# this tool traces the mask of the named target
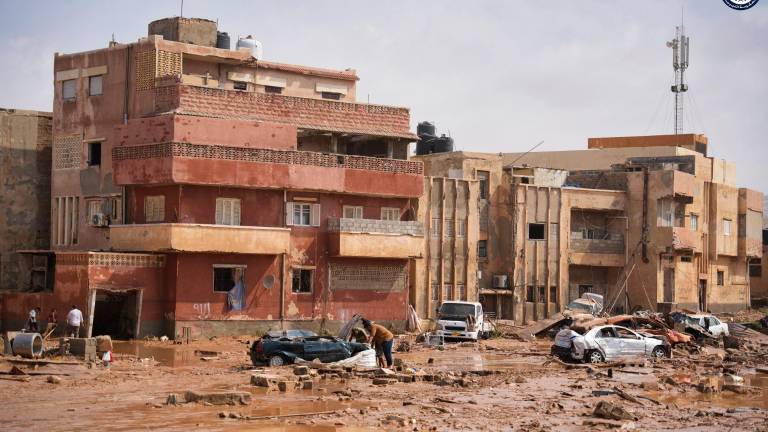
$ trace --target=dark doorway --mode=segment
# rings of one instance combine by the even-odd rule
[[[136,337],[136,329],[139,316],[138,307],[138,291],[134,290],[130,291],[116,291],[98,290],[95,294],[93,326],[92,333],[93,336],[104,335],[108,335],[115,339],[132,339]]]
[[[706,311],[707,285],[707,281],[704,279],[699,279],[699,310],[702,312]]]

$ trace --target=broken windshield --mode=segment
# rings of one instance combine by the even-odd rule
[[[458,317],[462,319],[469,315],[475,316],[475,305],[469,304],[449,303],[445,303],[440,306],[439,315],[442,317]]]

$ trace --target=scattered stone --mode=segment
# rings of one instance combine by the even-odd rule
[[[522,376],[519,375],[515,377],[514,382],[519,384],[521,383],[525,383],[528,381]]]
[[[395,383],[397,381],[396,379],[388,378],[374,378],[372,382],[374,385],[378,385],[383,386]]]
[[[308,381],[303,381],[302,384],[302,389],[306,390],[310,390],[313,389],[314,382],[310,380]]]
[[[62,380],[61,379],[61,378],[57,376],[49,375],[47,378],[47,382],[53,384],[60,384]]]
[[[228,417],[228,412],[222,411],[221,410],[218,414],[219,419],[220,418],[224,418]]]
[[[251,375],[251,385],[258,386],[258,387],[275,388],[277,384],[281,379],[280,377],[275,375],[270,375],[263,374],[259,375]]]
[[[611,403],[606,401],[599,401],[592,414],[597,417],[612,420],[637,420],[637,418],[620,406]]]
[[[293,371],[294,375],[300,376],[309,374],[310,369],[308,366],[304,365],[299,365],[294,367]]]
[[[230,405],[241,404],[245,405],[251,403],[251,393],[247,392],[232,391],[228,392],[201,392],[189,390],[185,395],[185,400],[188,402],[200,402],[204,404],[207,403],[213,405]]]
[[[288,391],[294,388],[295,388],[295,383],[292,381],[282,381],[278,382],[278,387],[279,391],[284,392]]]

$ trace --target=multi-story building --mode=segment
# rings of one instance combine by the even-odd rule
[[[424,162],[426,175],[473,179],[479,182],[478,206],[479,214],[478,235],[478,288],[486,310],[495,311],[499,317],[525,322],[548,316],[587,291],[602,294],[614,312],[636,309],[667,310],[679,308],[730,312],[750,306],[748,263],[761,255],[762,193],[734,186],[735,167],[726,161],[706,156],[708,140],[700,135],[680,135],[589,139],[589,150],[526,153],[522,154],[443,153],[416,157]]]
[[[405,320],[415,260],[422,254],[424,230],[411,205],[425,188],[422,163],[407,160],[409,144],[417,138],[410,131],[409,109],[355,102],[356,71],[332,70],[270,62],[257,57],[257,50],[217,48],[217,26],[209,20],[173,18],[150,23],[149,36],[131,44],[112,43],[105,49],[55,56],[52,200],[52,244],[56,260],[54,289],[29,301],[63,309],[78,303],[86,315],[88,334],[110,334],[123,337],[151,334],[180,335],[186,326],[194,334],[250,333],[283,326],[332,327],[358,313],[375,320],[401,325]]]

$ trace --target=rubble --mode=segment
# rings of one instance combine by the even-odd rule
[[[213,405],[234,405],[239,404],[246,405],[251,402],[251,393],[234,391],[226,392],[204,392],[189,390],[185,393],[185,398],[186,402],[190,402],[207,403]]]

